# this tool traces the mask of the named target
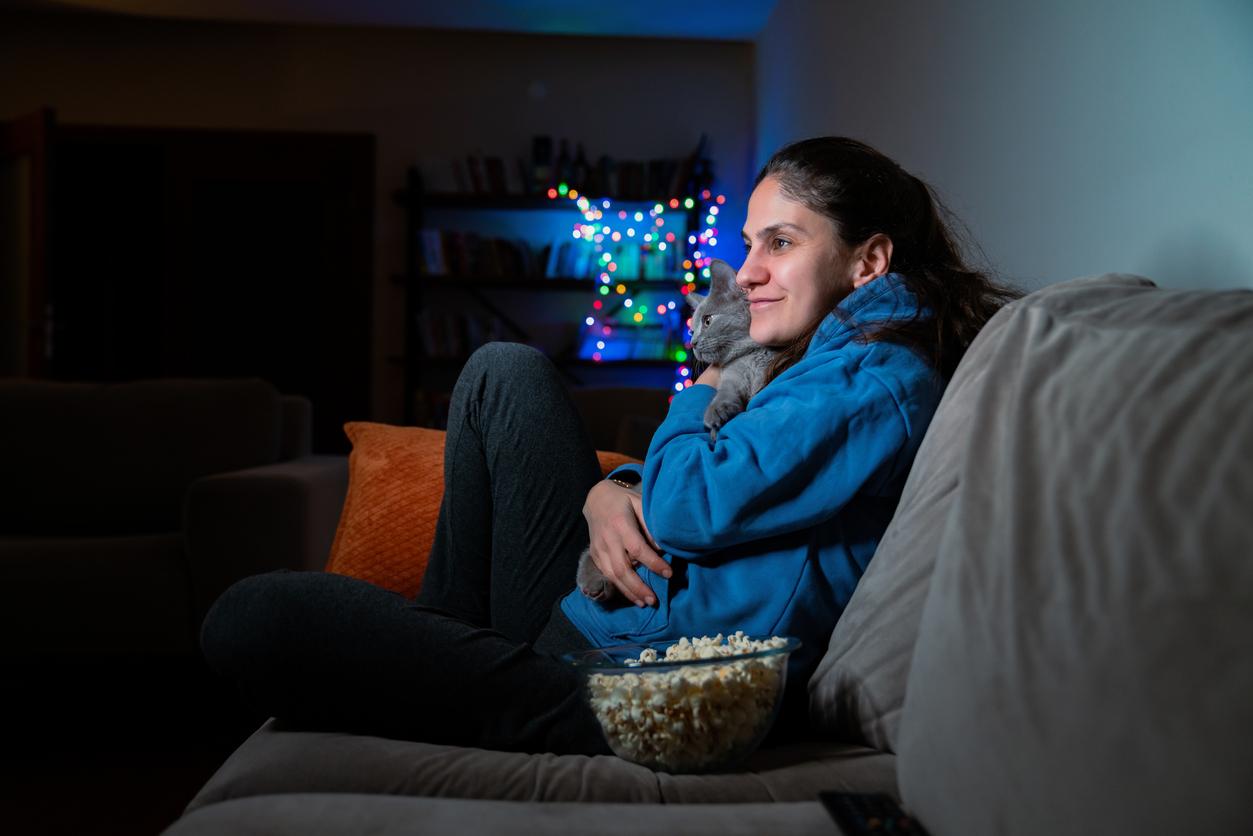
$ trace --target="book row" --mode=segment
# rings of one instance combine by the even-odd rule
[[[599,254],[591,242],[569,238],[537,245],[522,238],[507,238],[447,229],[423,229],[420,242],[420,270],[424,275],[487,278],[595,278],[606,272],[614,279],[679,280],[683,255],[679,247],[669,247],[665,251],[653,246],[642,246],[632,240],[606,243]]]

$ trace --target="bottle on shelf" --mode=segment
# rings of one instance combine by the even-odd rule
[[[482,162],[482,156],[478,154],[472,154],[466,156],[466,163],[472,189],[474,194],[479,195],[485,194],[487,190]]]
[[[617,197],[618,193],[617,170],[613,159],[603,153],[598,159],[596,167],[597,195]]]
[[[572,162],[569,151],[569,144],[567,139],[563,138],[560,142],[560,151],[556,162],[554,176],[553,180],[555,184],[570,183],[571,177]]]
[[[570,185],[581,193],[586,194],[590,189],[590,170],[582,142],[578,144],[570,180]]]
[[[532,174],[527,165],[525,160],[521,155],[515,158],[517,176],[519,185],[519,194],[526,196],[530,196],[536,194],[536,188]]]
[[[532,145],[532,176],[536,191],[542,194],[550,185],[553,177],[552,162],[552,140],[550,136],[544,135],[533,136]]]

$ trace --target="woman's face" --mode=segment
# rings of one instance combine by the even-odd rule
[[[747,251],[745,260],[737,275],[737,284],[749,297],[751,318],[750,335],[755,342],[769,346],[784,346],[832,310],[852,289],[852,257],[838,238],[832,220],[784,196],[775,177],[767,177],[758,184],[750,198],[743,236]]]

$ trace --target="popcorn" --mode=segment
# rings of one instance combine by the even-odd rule
[[[624,664],[641,672],[589,674],[587,682],[590,703],[614,752],[628,760],[672,772],[693,772],[726,764],[748,754],[770,728],[783,686],[787,652],[735,661],[734,657],[788,646],[788,640],[778,636],[763,640],[750,639],[739,631],[729,636],[683,638],[667,647],[663,657],[653,648],[645,648],[637,658],[627,659]],[[697,664],[647,671],[648,666],[692,660],[711,660],[709,664]]]

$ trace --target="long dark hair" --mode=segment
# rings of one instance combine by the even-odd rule
[[[775,153],[758,174],[754,187],[767,177],[775,177],[785,196],[832,220],[842,244],[853,249],[877,233],[883,233],[894,243],[889,271],[901,274],[918,303],[919,312],[913,318],[873,324],[857,335],[864,341],[891,341],[914,348],[948,380],[975,335],[1003,304],[1023,294],[965,263],[954,235],[944,217],[953,217],[931,187],[870,146],[846,137],[818,137],[791,143]],[[821,319],[781,350],[766,376],[769,381],[802,358]]]

